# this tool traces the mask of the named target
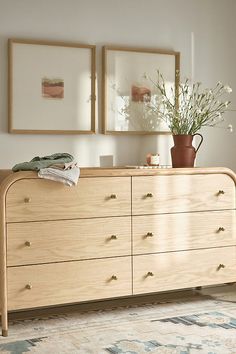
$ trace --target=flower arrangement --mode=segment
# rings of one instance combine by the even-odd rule
[[[114,83],[113,83],[111,87],[119,98],[119,103],[117,103],[117,111],[124,125],[125,121],[126,129],[130,129],[136,131],[156,131],[159,129],[160,121],[156,114],[155,110],[149,107],[148,104],[154,96],[151,97],[151,91],[144,88],[140,85],[136,86],[133,85],[130,90],[130,95],[122,93],[119,87]],[[141,95],[140,90],[144,91]]]
[[[144,73],[144,78],[152,83],[155,93],[151,99],[144,100],[147,111],[155,114],[155,119],[160,122],[164,121],[173,135],[193,135],[203,127],[208,126],[213,127],[224,121],[223,115],[226,111],[231,101],[224,101],[222,96],[233,91],[228,85],[224,85],[219,81],[213,89],[207,89],[203,90],[199,82],[192,84],[188,78],[184,82],[177,85],[176,90],[173,87],[167,92],[165,81],[161,73],[157,70],[157,78],[155,81],[150,77]],[[229,125],[227,129],[232,130],[232,125]]]

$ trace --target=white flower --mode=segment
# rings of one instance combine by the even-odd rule
[[[226,85],[225,84],[224,89],[227,93],[231,93],[232,92],[232,88],[228,85]]]
[[[230,132],[233,132],[233,128],[232,124],[229,124],[227,128]]]
[[[232,92],[231,86],[219,82],[213,88],[201,89],[200,82],[194,83],[187,78],[183,83],[178,83],[178,93],[177,102],[173,86],[170,83],[165,81],[161,73],[157,69],[157,74],[153,80],[146,71],[141,74],[143,79],[150,81],[151,91],[142,95],[142,101],[138,102],[132,101],[132,95],[126,96],[119,89],[115,84],[112,87],[123,102],[117,109],[120,114],[134,127],[138,129],[147,131],[152,130],[159,129],[160,122],[164,122],[173,134],[194,134],[204,126],[214,127],[223,121],[224,113],[228,111],[228,106],[231,101],[221,100],[222,96]],[[232,125],[226,126],[220,127],[232,131]]]

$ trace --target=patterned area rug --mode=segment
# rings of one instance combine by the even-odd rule
[[[193,354],[197,353],[212,354],[236,354],[236,303],[202,296],[198,298],[166,302],[161,302],[137,306],[116,308],[107,310],[84,312],[74,312],[38,318],[23,320],[16,320],[10,323],[10,332],[9,337],[0,339],[0,353],[7,354],[35,353],[42,354],[100,354],[104,353],[109,354],[147,354]]]

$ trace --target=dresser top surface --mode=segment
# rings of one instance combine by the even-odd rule
[[[186,175],[219,174],[225,174],[230,176],[236,184],[236,174],[231,170],[227,168],[223,167],[211,167],[177,168],[157,168],[153,169],[143,168],[135,168],[115,167],[111,168],[89,167],[81,167],[80,170],[80,177],[121,177],[144,176],[157,176],[180,175]],[[39,178],[36,171],[26,171],[12,172],[12,170],[0,170],[0,184],[10,184],[20,179],[31,178]]]

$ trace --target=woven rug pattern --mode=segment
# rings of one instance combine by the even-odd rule
[[[201,297],[165,302],[158,302],[144,305],[121,307],[111,309],[81,312],[73,312],[22,320],[11,321],[9,337],[0,339],[0,353],[7,354],[19,354],[28,353],[49,354],[53,353],[58,354],[141,354],[194,354],[198,353],[211,354],[236,354],[236,303],[203,296]]]

